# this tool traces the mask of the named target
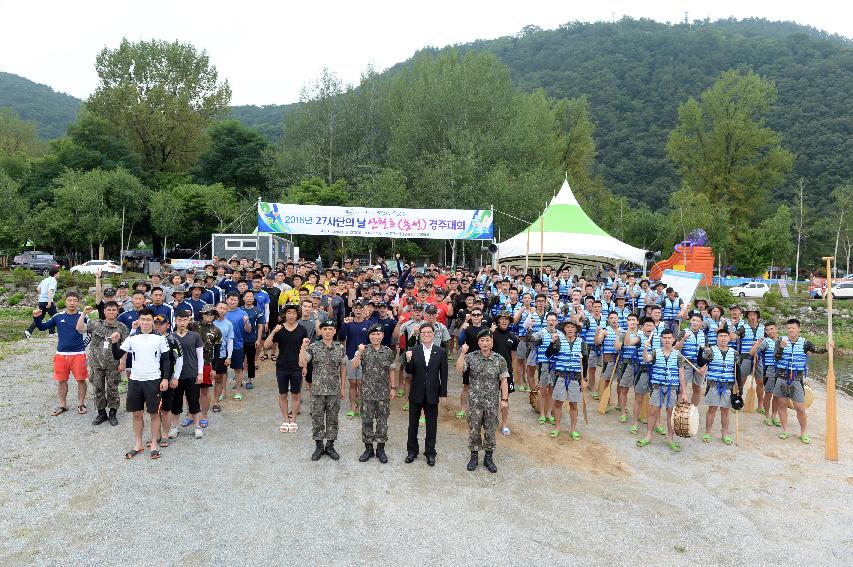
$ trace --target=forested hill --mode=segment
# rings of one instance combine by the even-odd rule
[[[17,75],[0,71],[0,107],[8,106],[14,108],[23,120],[31,121],[36,123],[39,137],[46,139],[56,138],[65,134],[67,128],[75,119],[81,104],[80,100],[70,95],[55,91],[48,86],[37,83]]]
[[[680,183],[666,155],[666,141],[676,122],[678,105],[691,96],[697,97],[726,70],[750,68],[776,84],[779,102],[766,124],[783,135],[783,144],[796,155],[794,170],[775,197],[785,200],[793,193],[793,183],[801,176],[809,181],[809,193],[819,198],[827,197],[833,188],[853,177],[853,150],[851,96],[853,92],[853,42],[793,23],[762,20],[725,20],[672,25],[646,20],[625,19],[614,23],[571,23],[553,31],[529,27],[516,36],[455,46],[459,50],[491,51],[510,68],[514,84],[524,90],[544,89],[553,98],[587,97],[596,127],[595,140],[599,149],[598,166],[609,190],[654,207],[664,205],[668,195]]]

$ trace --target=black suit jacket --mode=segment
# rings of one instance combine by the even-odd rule
[[[412,348],[412,359],[406,363],[406,372],[412,375],[412,380],[409,398],[410,402],[420,404],[426,403],[431,404],[437,404],[439,397],[447,397],[448,364],[447,353],[445,349],[433,344],[428,365],[426,364],[422,345],[418,344]]]

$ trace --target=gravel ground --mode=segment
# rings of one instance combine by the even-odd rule
[[[225,401],[222,414],[213,414],[204,440],[196,441],[184,432],[159,460],[122,458],[132,439],[129,415],[120,411],[120,426],[91,426],[92,414],[49,417],[56,395],[49,367],[55,342],[45,338],[23,343],[28,351],[4,359],[5,375],[0,382],[0,425],[6,448],[0,485],[1,565],[97,565],[303,564],[342,565],[597,565],[795,565],[824,566],[851,565],[853,510],[853,400],[840,395],[841,452],[838,464],[823,459],[823,391],[810,411],[813,445],[806,447],[793,437],[784,443],[753,414],[741,416],[740,448],[684,439],[682,452],[674,455],[659,436],[642,451],[612,413],[601,417],[593,408],[582,441],[552,440],[536,425],[525,394],[514,394],[510,418],[513,436],[499,439],[496,476],[481,468],[468,474],[465,426],[453,417],[457,408],[451,403],[440,410],[437,466],[429,468],[422,457],[411,465],[404,464],[406,415],[395,400],[390,426],[389,464],[360,463],[360,422],[342,419],[338,447],[342,460],[311,463],[310,419],[305,408],[298,433],[280,435],[275,386],[270,364],[262,366],[256,387],[241,402]],[[454,379],[450,399],[458,399],[458,379]],[[73,385],[68,402],[77,399]]]

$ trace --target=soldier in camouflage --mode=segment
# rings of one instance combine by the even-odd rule
[[[308,339],[304,339],[299,355],[299,365],[306,369],[309,362],[313,362],[311,412],[313,432],[316,448],[311,457],[311,461],[318,461],[324,453],[337,462],[340,457],[334,447],[338,432],[338,417],[341,401],[347,388],[347,366],[349,362],[342,344],[333,340],[336,330],[335,324],[331,319],[319,324],[322,340],[312,343]],[[323,438],[327,440],[324,449]]]
[[[203,380],[200,389],[200,399],[201,413],[199,424],[203,430],[208,426],[208,413],[211,403],[210,390],[212,386],[212,365],[220,350],[222,339],[222,332],[213,322],[216,316],[216,308],[212,305],[206,305],[201,309],[201,322],[191,322],[188,328],[198,334],[202,338],[204,366],[202,370]],[[181,424],[187,426],[193,421],[187,416]]]
[[[378,323],[368,328],[369,346],[361,344],[351,362],[354,370],[360,366],[363,371],[360,398],[363,402],[362,415],[362,438],[365,445],[365,451],[359,458],[359,462],[365,462],[374,456],[373,441],[377,443],[375,455],[381,463],[386,464],[388,460],[384,450],[387,439],[387,420],[390,413],[390,402],[393,398],[396,387],[394,377],[390,375],[390,368],[394,361],[394,354],[390,348],[381,344],[384,337],[384,327]]]
[[[478,464],[478,453],[481,447],[485,450],[484,465],[491,473],[498,472],[492,458],[496,443],[496,431],[499,420],[499,408],[508,407],[508,366],[503,356],[492,351],[493,337],[491,329],[483,329],[477,334],[479,351],[468,354],[469,348],[467,344],[461,347],[462,356],[457,359],[456,370],[460,373],[468,371],[470,387],[469,392],[469,409],[468,413],[470,461],[467,466],[467,471],[474,471]]]
[[[117,413],[120,403],[118,387],[121,380],[118,361],[113,358],[111,346],[114,342],[122,343],[130,333],[127,326],[117,320],[119,308],[115,301],[108,301],[103,305],[104,319],[93,319],[84,324],[84,319],[93,309],[87,305],[84,309],[84,316],[78,319],[77,330],[91,337],[87,350],[87,361],[89,365],[89,379],[93,386],[98,415],[93,421],[93,425],[99,425],[108,420],[112,426],[118,425]]]

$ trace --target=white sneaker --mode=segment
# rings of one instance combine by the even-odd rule
[[[504,427],[501,429],[501,433],[505,436],[509,436],[511,433],[510,429],[508,427]]]
[[[30,339],[31,338],[31,334],[29,330],[24,330],[24,332],[23,332],[26,339]]]
[[[195,434],[195,439],[201,439],[203,436],[203,430],[200,428],[196,428],[195,431],[194,436]]]
[[[174,439],[178,436],[179,432],[179,430],[177,426],[172,426],[169,431],[168,436],[170,439]]]

